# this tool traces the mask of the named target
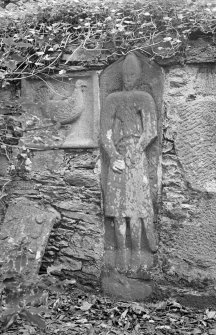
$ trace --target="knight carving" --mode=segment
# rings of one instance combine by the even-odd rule
[[[151,94],[138,88],[138,85],[142,71],[140,62],[135,54],[129,53],[123,61],[122,70],[123,90],[111,93],[107,96],[104,103],[103,118],[101,122],[102,132],[101,139],[103,148],[109,158],[107,180],[105,188],[104,201],[105,218],[111,218],[114,225],[116,244],[114,255],[115,268],[121,273],[128,273],[135,275],[140,271],[144,271],[152,265],[152,258],[148,256],[157,250],[157,239],[154,227],[154,211],[151,192],[147,154],[148,149],[158,136],[157,131],[157,118],[155,102]],[[128,240],[127,232],[129,232],[129,244]]]

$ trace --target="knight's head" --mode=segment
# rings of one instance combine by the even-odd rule
[[[137,81],[140,78],[142,70],[141,67],[140,63],[138,59],[135,54],[131,53],[127,55],[123,63],[123,80],[124,86],[126,90],[130,90],[134,88]]]

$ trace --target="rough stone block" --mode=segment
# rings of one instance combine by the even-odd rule
[[[65,167],[64,166],[64,151],[62,150],[47,150],[45,151],[34,151],[33,150],[31,159],[32,163],[32,167],[31,172],[32,174],[39,173],[43,173],[48,170],[50,173],[55,172],[60,173],[64,172]]]
[[[13,262],[13,265],[16,269],[17,256],[24,257],[26,254],[26,262],[19,267],[18,272],[21,272],[29,278],[33,278],[38,272],[50,233],[54,223],[60,219],[60,215],[55,209],[48,205],[44,206],[28,200],[24,198],[18,198],[10,203],[3,223],[1,228],[1,232],[0,239],[1,237],[0,252],[0,261],[3,265],[3,270],[7,267],[10,260]]]
[[[92,235],[82,235],[78,233],[80,232],[75,232],[71,237],[70,244],[69,242],[69,247],[67,248],[62,249],[62,254],[66,255],[70,257],[74,257],[78,259],[85,260],[95,260],[101,263],[102,262],[103,250],[103,246],[101,242],[101,238],[99,236],[95,236],[93,240]]]
[[[62,269],[65,269],[71,271],[78,271],[82,269],[82,262],[65,256],[63,256],[59,258],[60,263],[62,267]]]
[[[66,172],[64,178],[64,179],[69,185],[74,186],[80,186],[91,187],[98,186],[98,180],[97,176],[88,171],[79,170],[75,170],[77,171]]]
[[[216,100],[208,97],[202,97],[191,102],[177,106],[178,114],[178,126],[177,135],[175,143],[176,147],[176,152],[179,158],[185,172],[185,176],[187,180],[191,185],[192,188],[203,191],[216,192],[216,134],[215,130],[216,118]]]
[[[99,170],[95,171],[95,167],[99,157],[97,149],[71,149],[69,150],[59,150],[35,151],[32,160],[32,170],[30,175],[34,180],[32,187],[38,192],[38,196],[43,199],[56,209],[61,214],[61,221],[54,227],[50,236],[42,264],[41,271],[45,272],[48,266],[61,266],[58,271],[62,276],[66,275],[72,278],[76,277],[77,281],[83,281],[87,282],[94,278],[94,283],[99,284],[99,279],[102,266],[103,252],[104,246],[101,201],[100,178]]]
[[[205,290],[206,294],[212,290],[216,282],[215,244],[216,240],[214,225],[216,218],[216,145],[215,129],[216,119],[216,102],[215,98],[216,90],[216,77],[215,64],[174,67],[169,70],[166,76],[164,96],[165,107],[164,112],[164,140],[169,143],[171,150],[163,150],[162,165],[163,169],[162,180],[163,185],[162,202],[162,211],[160,235],[160,244],[158,256],[164,276],[167,280],[172,282],[175,291],[181,290],[183,284],[185,292],[190,289],[197,290]],[[181,85],[172,84],[181,81]]]

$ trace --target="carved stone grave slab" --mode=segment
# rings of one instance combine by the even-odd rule
[[[32,78],[22,80],[21,100],[22,106],[25,112],[22,116],[22,122],[25,128],[21,142],[27,147],[43,149],[64,148],[98,147],[99,119],[99,100],[98,77],[96,72],[77,72],[72,74],[57,75]]]
[[[215,129],[216,119],[216,98],[207,96],[209,97],[200,97],[194,101],[180,104],[175,107],[178,112],[178,119],[177,128],[178,130],[176,140],[176,151],[185,172],[185,175],[187,180],[193,188],[201,191],[216,192],[216,133]]]
[[[142,300],[152,293],[151,269],[153,268],[155,261],[154,255],[157,250],[158,243],[155,225],[157,221],[158,200],[158,191],[160,187],[159,169],[160,143],[160,125],[163,84],[163,76],[161,68],[138,53],[130,53],[124,58],[107,68],[102,74],[101,79],[102,109],[101,113],[102,173],[102,180],[104,196],[105,226],[105,263],[103,279],[103,287],[105,292],[127,299]]]
[[[3,223],[1,227],[0,240],[0,264],[4,267],[0,270],[2,271],[7,268],[8,264],[11,264],[10,268],[22,273],[26,275],[27,278],[33,278],[38,272],[49,236],[55,222],[57,222],[60,218],[60,214],[49,205],[44,206],[23,198],[18,198],[10,203]]]
[[[196,292],[205,292],[206,296],[215,296],[211,289],[216,277],[216,251],[215,247],[216,241],[215,227],[216,217],[216,101],[216,64],[196,64],[188,66],[174,66],[166,73],[166,87],[164,93],[164,102],[166,107],[164,111],[164,140],[162,164],[163,168],[163,187],[160,238],[161,253],[160,260],[164,264],[163,273],[173,277],[173,285],[176,291],[182,288],[181,283],[183,277],[185,290]],[[205,287],[204,291],[200,288]]]

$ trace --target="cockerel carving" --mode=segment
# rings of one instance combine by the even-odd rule
[[[58,87],[56,91],[55,85],[51,86],[47,86],[43,85],[38,88],[34,99],[40,108],[43,119],[44,118],[50,119],[53,123],[58,125],[59,127],[70,124],[77,120],[80,116],[84,108],[85,99],[84,95],[84,91],[87,86],[86,82],[80,79],[75,82],[75,88],[71,95],[68,91],[65,96],[65,89],[58,84]]]

